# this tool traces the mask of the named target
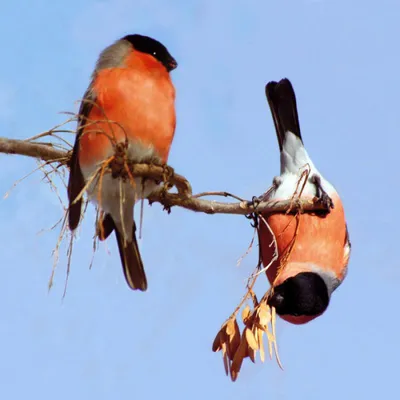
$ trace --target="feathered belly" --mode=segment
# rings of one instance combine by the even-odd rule
[[[311,214],[301,214],[298,218],[292,215],[276,214],[270,215],[266,219],[276,239],[278,254],[278,259],[267,271],[268,280],[273,283],[282,264],[306,264],[334,274],[340,279],[344,271],[346,238],[346,224],[343,206],[338,196],[333,196],[335,207],[331,212],[324,217]],[[261,221],[261,231],[262,243],[260,244],[262,251],[263,264],[267,266],[273,256],[274,248],[269,246],[273,239],[267,227]]]
[[[143,198],[147,197],[159,186],[153,181],[146,180],[144,184],[142,178],[113,178],[111,174],[106,172],[102,167],[105,161],[114,154],[113,149],[108,147],[104,149],[98,162],[91,164],[81,164],[81,169],[85,180],[88,184],[87,193],[90,200],[98,205],[101,209],[107,213],[118,207],[116,203],[125,203],[133,204]],[[130,142],[127,151],[128,159],[134,161],[141,162],[154,157],[158,156],[152,147],[142,148],[140,144]]]

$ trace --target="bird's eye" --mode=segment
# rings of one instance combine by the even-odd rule
[[[157,52],[155,51],[151,54],[154,56],[158,55],[157,54]]]

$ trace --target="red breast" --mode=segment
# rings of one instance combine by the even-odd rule
[[[123,68],[112,68],[99,70],[93,83],[93,90],[96,96],[96,102],[89,115],[87,125],[80,140],[80,162],[82,166],[94,164],[105,159],[109,154],[111,145],[110,137],[122,142],[126,136],[131,140],[138,140],[145,145],[152,146],[163,162],[167,161],[171,144],[173,140],[176,122],[174,103],[175,97],[175,90],[167,70],[156,60],[148,54],[132,51],[125,60]]]
[[[335,274],[340,281],[344,278],[345,268],[345,256],[346,224],[343,206],[338,195],[332,197],[335,207],[324,217],[308,214],[300,215],[296,239],[295,237],[296,227],[296,218],[290,215],[276,214],[268,216],[266,220],[275,235],[278,249],[279,258],[266,272],[270,283],[276,286],[288,278],[294,276],[300,272],[312,271],[312,267],[317,267],[322,270]],[[261,252],[264,265],[268,265],[273,256],[274,248],[269,246],[273,238],[266,226],[260,222]],[[295,238],[294,244],[286,264],[278,274],[280,262],[288,251]]]

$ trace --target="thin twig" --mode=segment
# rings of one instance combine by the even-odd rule
[[[209,196],[218,196],[229,197],[234,198],[239,201],[245,201],[244,199],[237,196],[228,192],[222,191],[215,191],[213,192],[203,192],[192,196],[193,198],[197,198]]]

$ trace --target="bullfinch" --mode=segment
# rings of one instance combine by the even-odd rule
[[[283,213],[265,214],[265,218],[275,236],[278,253],[278,259],[265,271],[271,284],[271,290],[267,303],[275,308],[278,315],[283,319],[294,324],[304,324],[323,314],[328,307],[332,294],[345,278],[351,249],[343,205],[340,196],[334,187],[318,170],[305,149],[300,129],[295,93],[291,83],[287,78],[277,82],[269,82],[266,86],[266,95],[273,118],[280,151],[280,176],[274,178],[272,189],[265,196],[265,200],[290,200],[294,193],[303,189],[301,199],[317,200],[323,203],[330,213],[302,213],[296,223],[293,215]],[[268,266],[275,250],[271,245],[272,237],[271,233],[265,224],[260,221],[260,252],[264,266]],[[297,186],[305,167],[309,168],[309,173],[304,186]]]
[[[135,163],[152,162],[162,165],[167,162],[176,127],[175,100],[175,89],[169,73],[177,67],[177,63],[163,44],[153,38],[137,34],[132,34],[121,38],[101,52],[79,110],[77,133],[70,163],[70,173],[68,185],[69,211],[69,227],[72,231],[76,229],[81,218],[82,200],[79,195],[85,188],[86,184],[104,162],[114,155],[118,145],[124,145],[127,159]],[[157,186],[156,181],[144,181],[140,178],[134,178],[134,182],[111,174],[105,174],[100,179],[99,175],[87,188],[88,198],[99,206],[102,211],[98,229],[100,240],[105,240],[114,230],[126,281],[131,289],[145,291],[148,285],[142,260],[138,247],[134,217],[134,206],[137,201],[148,196]]]

